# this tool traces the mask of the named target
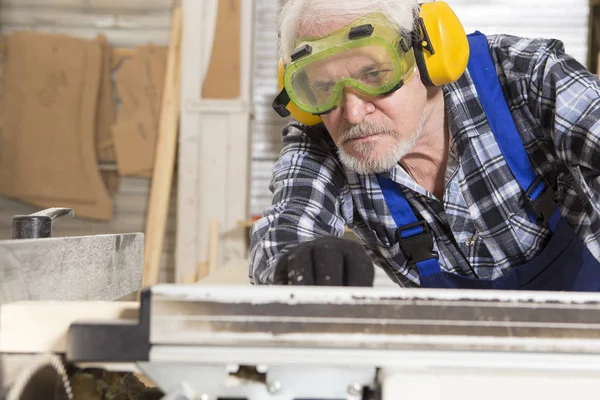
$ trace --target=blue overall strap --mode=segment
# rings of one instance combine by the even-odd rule
[[[378,175],[379,184],[391,214],[398,228],[396,233],[399,244],[407,260],[408,265],[414,264],[418,270],[421,277],[428,276],[440,272],[441,270],[437,255],[433,250],[433,237],[431,232],[424,221],[419,221],[416,217],[408,202],[402,193],[399,184],[388,178],[385,178]]]
[[[530,163],[528,156],[505,99],[491,54],[489,50],[487,36],[477,31],[468,35],[470,54],[467,68],[475,86],[481,103],[493,133],[506,162],[523,190],[530,206],[530,219],[534,221],[541,219],[549,223],[550,230],[554,231],[561,214],[552,199],[553,193],[552,188],[542,179],[538,177]]]

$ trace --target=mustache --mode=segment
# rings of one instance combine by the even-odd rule
[[[385,134],[389,135],[398,136],[397,132],[392,129],[386,127],[378,126],[368,123],[361,123],[351,127],[342,134],[338,142],[338,145],[343,146],[347,142],[351,140],[361,138],[372,135]]]

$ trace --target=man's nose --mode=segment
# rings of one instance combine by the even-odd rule
[[[370,102],[365,100],[361,95],[354,90],[346,88],[344,92],[341,105],[343,113],[343,116],[349,124],[354,125],[361,123],[369,112]]]

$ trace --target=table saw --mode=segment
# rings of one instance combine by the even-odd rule
[[[408,398],[431,399],[528,398],[558,399],[567,396],[583,399],[597,397],[600,384],[600,294],[585,294],[432,290],[419,289],[391,290],[346,288],[213,286],[163,284],[142,290],[139,302],[90,303],[90,312],[68,310],[78,304],[65,302],[53,304],[54,314],[63,316],[62,327],[34,316],[0,331],[0,351],[51,353],[60,359],[59,369],[73,366],[118,371],[131,371],[146,377],[159,387],[164,399],[239,400],[394,399]],[[17,338],[21,330],[36,330],[40,332],[51,324],[55,337],[38,337],[27,342]],[[23,308],[36,305],[16,303],[3,309],[1,318],[29,314]]]
[[[77,398],[74,378],[80,371],[126,374],[144,379],[154,398],[186,400],[392,400],[408,398],[465,400],[476,399],[539,398],[543,399],[596,398],[600,387],[600,293],[525,292],[321,287],[161,284],[142,289],[136,301],[115,301],[111,299],[65,299],[49,301],[34,299],[6,302],[0,306],[0,355],[31,357],[11,381],[7,400]]]

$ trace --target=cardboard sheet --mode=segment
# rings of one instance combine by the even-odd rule
[[[241,9],[240,0],[218,0],[218,6],[217,19],[213,44],[210,62],[202,89],[202,98],[209,99],[235,99],[239,97],[241,92]]]
[[[60,206],[73,208],[78,216],[99,219],[110,219],[112,215],[112,203],[98,169],[95,144],[96,116],[102,61],[102,50],[99,42],[74,38],[63,35],[54,35],[31,32],[15,32],[5,39],[5,59],[3,67],[3,96],[0,111],[0,122],[3,134],[3,144],[0,148],[0,194],[42,207]]]
[[[123,60],[116,72],[116,87],[121,103],[117,112],[117,120],[112,129],[112,133],[116,150],[117,162],[120,175],[125,176],[151,176],[153,167],[165,73],[167,47],[149,45],[137,48],[132,57]]]

